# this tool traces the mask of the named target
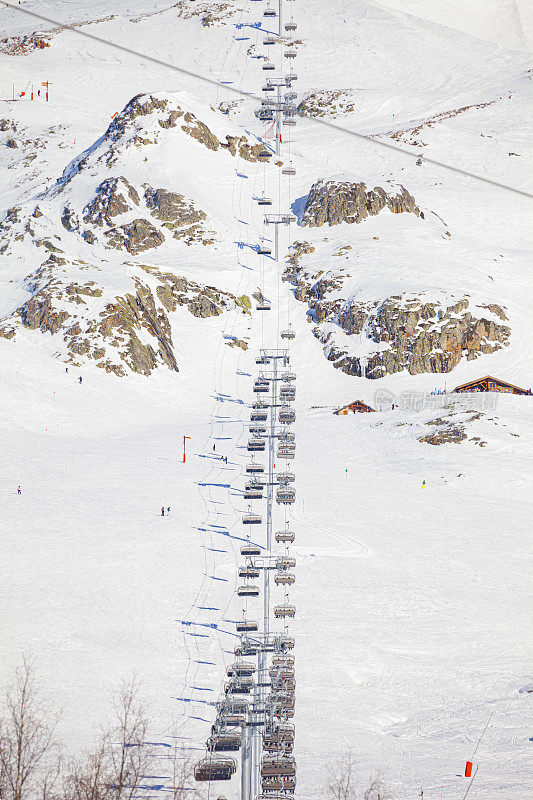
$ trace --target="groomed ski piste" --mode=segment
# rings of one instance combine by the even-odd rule
[[[262,291],[276,310],[246,315],[238,307],[202,320],[180,306],[170,315],[178,373],[159,367],[149,376],[108,374],[89,363],[65,371],[63,338],[22,328],[14,341],[0,339],[1,377],[2,528],[0,569],[2,677],[7,676],[24,651],[35,654],[44,686],[63,711],[59,731],[73,754],[90,745],[121,679],[135,671],[148,701],[154,741],[183,745],[201,759],[226,669],[234,661],[235,625],[243,606],[235,594],[247,503],[243,500],[250,406],[259,346],[275,346],[273,333],[290,322],[297,338],[290,344],[291,368],[296,374],[296,502],[289,515],[296,534],[297,581],[291,589],[297,682],[296,726],[297,797],[325,798],[330,770],[350,750],[355,756],[361,797],[372,776],[380,775],[394,798],[462,798],[467,786],[463,768],[488,724],[475,758],[479,768],[468,799],[523,800],[533,792],[526,765],[531,745],[529,604],[532,416],[529,396],[429,394],[489,373],[526,387],[531,385],[528,283],[528,199],[405,157],[300,118],[289,155],[297,174],[287,184],[285,202],[301,222],[302,201],[318,178],[364,180],[368,186],[404,184],[429,216],[426,225],[412,215],[383,213],[361,224],[282,231],[282,253],[296,238],[312,242],[326,270],[346,243],[359,261],[350,290],[364,297],[423,290],[427,297],[465,292],[476,301],[496,301],[510,310],[510,346],[460,364],[448,375],[396,373],[376,382],[344,374],[328,361],[300,302],[252,248],[265,233],[256,197],[263,187],[277,193],[277,167],[206,151],[201,144],[181,135],[179,156],[163,146],[143,165],[143,154],[125,152],[119,165],[129,181],[151,179],[194,199],[218,241],[214,249],[180,243],[126,259],[133,264],[149,264],[241,296]],[[333,88],[354,90],[355,115],[332,120],[370,136],[407,129],[449,109],[492,103],[424,128],[427,155],[526,190],[527,142],[523,120],[530,89],[526,22],[506,0],[476,5],[476,13],[433,3],[423,20],[415,3],[293,2],[298,21],[297,95]],[[22,152],[2,147],[2,210],[26,203],[53,186],[71,160],[91,148],[94,186],[108,176],[100,157],[111,116],[139,93],[161,96],[190,110],[220,136],[245,131],[251,142],[262,132],[249,100],[222,114],[215,107],[236,97],[68,33],[55,34],[49,48],[18,57],[0,54],[0,67],[17,86],[48,79],[53,84],[49,104],[5,103],[25,142]],[[215,25],[202,25],[201,16],[178,16],[163,3],[122,3],[25,3],[25,7],[66,22],[89,22],[88,31],[256,94],[264,77],[250,47],[261,53],[260,2],[228,3]],[[110,297],[129,290],[124,254],[83,243],[66,250],[71,258],[89,258],[87,276],[101,282]],[[8,317],[27,295],[25,276],[39,265],[34,249],[23,240],[14,259],[2,256],[1,313]],[[468,441],[434,446],[420,441],[440,415],[467,425]],[[380,393],[387,401],[380,412],[339,418],[331,411],[359,397],[374,406]],[[0,19],[9,36],[32,33],[38,24],[2,8]],[[239,775],[210,789],[211,797],[241,798]],[[82,172],[65,191],[72,202],[86,203]],[[47,140],[29,166],[22,163],[28,141]],[[44,225],[60,212],[51,190]],[[412,400],[389,410],[403,396]]]

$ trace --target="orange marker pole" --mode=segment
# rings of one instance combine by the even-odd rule
[[[473,764],[470,760],[466,762],[465,773],[465,777],[471,777]]]
[[[186,440],[192,438],[189,436],[183,436],[183,463],[186,463]]]

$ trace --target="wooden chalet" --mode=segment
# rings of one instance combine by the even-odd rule
[[[357,400],[349,404],[336,410],[334,413],[338,415],[346,415],[351,412],[352,413],[361,413],[374,412],[375,410],[360,400]]]
[[[455,388],[454,392],[460,393],[467,392],[496,392],[509,393],[519,395],[527,395],[531,393],[530,391],[516,386],[491,376],[485,376],[485,377],[477,379],[461,385]]]

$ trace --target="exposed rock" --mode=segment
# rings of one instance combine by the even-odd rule
[[[248,343],[245,341],[241,339],[233,339],[230,341],[226,342],[227,345],[233,348],[237,347],[245,351],[248,349]]]
[[[42,49],[50,47],[50,43],[44,38],[34,34],[30,35],[7,37],[0,39],[0,52],[10,56],[25,55],[37,49]]]
[[[15,139],[9,137],[6,141],[6,147],[14,149],[18,148],[18,144]]]
[[[347,275],[344,267],[326,270],[301,266],[301,259],[314,248],[306,242],[295,242],[283,278],[292,282],[295,298],[308,304],[308,321],[314,323],[313,334],[324,344],[324,354],[337,368],[348,374],[374,379],[405,370],[413,375],[421,373],[448,373],[464,358],[471,360],[482,354],[489,354],[509,345],[511,329],[498,320],[507,320],[506,309],[494,303],[474,304],[468,295],[454,298],[443,291],[426,300],[424,293],[411,293],[363,301],[352,296],[346,299],[342,295]]]
[[[368,192],[364,183],[355,183],[320,180],[314,183],[307,197],[301,222],[302,226],[317,227],[327,224],[334,225],[344,223],[359,223],[370,215],[376,215],[387,206],[392,213],[399,213],[406,212],[415,214],[423,219],[424,215],[416,205],[415,200],[402,185],[398,194],[394,195],[389,194],[379,186]]]
[[[39,247],[43,247],[50,252],[55,253],[62,253],[65,252],[53,244],[53,243],[46,239],[39,239],[41,240],[34,239],[35,246]]]
[[[263,156],[258,155],[264,150],[264,146],[258,143],[251,145],[245,135],[238,137],[226,135],[226,143],[221,143],[221,147],[225,148],[234,156],[238,153],[240,157],[249,162],[269,162],[271,155]]]
[[[205,212],[196,209],[191,201],[187,201],[183,196],[163,189],[155,189],[148,187],[145,191],[145,201],[153,216],[163,222],[164,226],[173,232],[173,237],[177,239],[184,239],[187,244],[191,244],[195,241],[207,242],[202,236],[204,230],[200,223],[207,218]],[[209,243],[213,242],[212,238]]]
[[[169,116],[163,120],[159,119],[158,124],[164,129],[176,127],[176,120],[183,116],[183,111],[179,108],[170,112]]]
[[[250,298],[246,295],[235,297],[235,301],[238,306],[240,306],[244,313],[251,314],[251,303]]]
[[[350,91],[346,90],[320,90],[309,94],[298,105],[297,109],[299,116],[318,117],[336,117],[351,113],[356,107],[355,99]]]
[[[113,218],[130,210],[134,207],[126,201],[125,194],[129,197],[132,204],[139,205],[139,197],[137,192],[125,177],[113,177],[105,179],[97,188],[94,199],[84,208],[83,221],[101,227],[105,225],[109,226],[113,224]],[[68,209],[64,209],[63,217],[68,210]]]
[[[498,101],[494,100],[487,102],[465,106],[436,114],[414,127],[401,130],[392,131],[382,134],[376,135],[375,138],[380,138],[386,136],[398,141],[404,142],[412,146],[423,147],[428,145],[418,137],[424,128],[432,128],[435,124],[443,122],[467,111],[474,109],[482,109]],[[423,161],[419,158],[421,165]]]
[[[209,286],[203,287],[196,283],[170,273],[162,273],[154,267],[142,267],[150,274],[156,276],[161,283],[157,288],[156,292],[159,299],[167,311],[175,311],[178,306],[187,306],[189,311],[195,316],[204,318],[210,316],[219,316],[223,311],[236,306],[240,307],[243,312],[249,315],[251,307],[250,298],[245,295],[236,297],[230,293]]]
[[[145,200],[153,215],[164,222],[176,222],[180,225],[186,225],[206,219],[206,214],[202,211],[197,211],[191,202],[186,202],[183,196],[163,189],[154,189],[148,186],[145,191]]]
[[[156,110],[162,112],[166,110],[168,103],[167,99],[160,99],[153,96],[140,93],[135,96],[129,101],[125,107],[110,124],[103,139],[117,141],[122,138],[135,119],[141,116],[147,116]],[[80,162],[80,168],[84,165]]]
[[[70,232],[74,232],[79,230],[80,224],[79,219],[77,215],[72,208],[66,206],[63,210],[61,217],[61,222],[64,228]]]
[[[464,427],[461,425],[448,422],[441,427],[439,427],[434,431],[424,436],[418,438],[418,441],[434,445],[438,445],[450,443],[459,443],[463,441],[467,438]],[[436,424],[438,421],[434,421]]]
[[[0,325],[0,337],[6,339],[11,339],[15,337],[15,328],[8,325]]]
[[[122,356],[130,368],[135,372],[147,375],[162,361],[172,370],[179,371],[173,352],[170,324],[167,315],[161,310],[157,311],[151,290],[137,279],[135,283],[137,291],[135,295],[128,294],[123,298],[117,298],[115,303],[108,304],[100,315],[101,321],[97,328],[105,339],[116,339],[117,335],[125,334],[127,338],[126,353]],[[149,344],[143,344],[138,334],[144,327],[159,344],[157,350]]]
[[[214,316],[218,316],[222,314],[222,310],[213,299],[205,294],[201,294],[189,304],[189,309],[193,315],[202,318]]]
[[[322,299],[324,290],[319,280],[308,292],[308,300],[314,321],[318,323],[313,332],[325,346],[326,358],[335,362],[335,366],[348,374],[375,378],[405,370],[413,375],[424,372],[437,373],[449,373],[464,356],[470,361],[481,354],[491,353],[509,344],[510,328],[478,315],[482,308],[474,306],[470,312],[465,310],[471,306],[467,297],[444,308],[439,302],[424,302],[418,297],[394,296],[379,302],[361,303]],[[332,322],[349,335],[363,335],[377,345],[374,352],[370,351],[365,358],[352,355],[341,339],[338,344],[332,326],[319,324]]]
[[[501,319],[503,321],[508,321],[508,317],[500,306],[495,304],[490,304],[486,305],[481,305],[480,308],[485,308]]]
[[[233,4],[226,2],[214,2],[210,0],[206,2],[199,2],[196,0],[177,0],[174,6],[178,11],[178,16],[185,18],[199,17],[203,27],[209,27],[221,23],[223,19],[229,16],[237,10]]]
[[[91,245],[95,243],[96,239],[96,238],[91,230],[87,229],[82,232],[82,237],[87,243]]]
[[[102,290],[93,280],[83,285],[71,283],[65,287],[65,292],[67,296],[78,296],[80,295],[92,297],[100,297],[104,294]]]
[[[137,219],[130,223],[122,225],[105,233],[108,242],[108,246],[118,249],[126,249],[128,253],[135,255],[141,252],[160,246],[164,241],[164,237],[154,226],[149,220],[142,219]]]
[[[185,113],[183,118],[187,125],[181,125],[182,130],[211,150],[217,151],[220,146],[220,142],[217,138],[204,123],[197,119],[194,114],[189,112]]]
[[[60,330],[64,322],[69,318],[69,314],[65,311],[57,311],[54,307],[52,301],[54,297],[53,287],[47,286],[33,296],[20,310],[20,317],[22,325],[31,330],[39,329],[54,334]]]

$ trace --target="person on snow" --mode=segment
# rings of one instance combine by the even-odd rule
[[[214,443],[213,445],[213,452],[214,452],[216,448]]]
[[[21,486],[19,485],[17,489],[17,494],[20,495],[21,495]]]
[[[80,376],[79,378],[79,382],[81,385],[82,381],[82,376]]]
[[[169,508],[171,507],[167,507],[167,514],[170,514],[171,509]]]
[[[422,488],[425,488],[426,484],[426,482],[424,479],[422,483]]]
[[[165,517],[165,509],[163,505],[161,508],[161,516]]]

